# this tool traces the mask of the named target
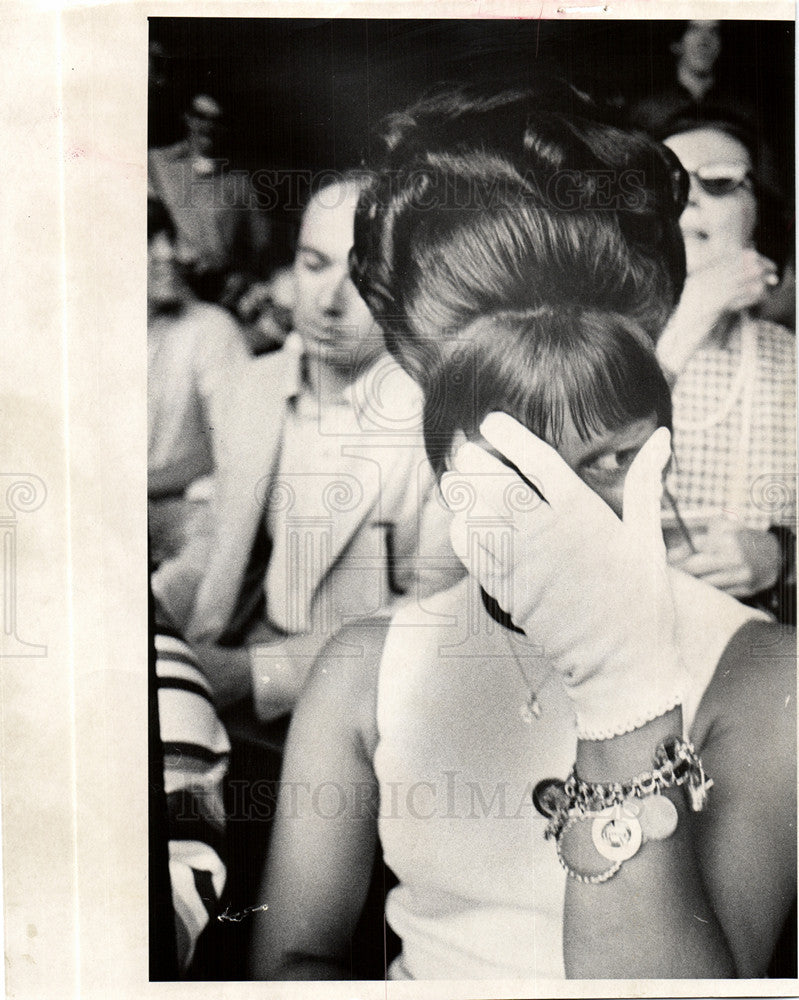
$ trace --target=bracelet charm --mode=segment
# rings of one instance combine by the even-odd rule
[[[641,801],[643,807],[639,819],[643,834],[645,841],[667,840],[676,830],[678,823],[678,815],[676,807],[670,799],[663,795],[653,795]]]
[[[626,808],[626,803],[606,808],[594,820],[592,826],[592,837],[594,845],[599,854],[609,860],[624,862],[634,856],[640,848],[643,839],[641,823],[632,810]]]
[[[624,782],[601,783],[583,781],[573,769],[565,781],[553,778],[543,779],[535,787],[531,796],[536,809],[548,819],[544,837],[555,839],[558,861],[570,877],[585,884],[600,884],[615,876],[624,862],[633,857],[645,842],[666,840],[676,831],[679,817],[676,805],[663,791],[683,786],[691,811],[702,811],[713,781],[706,775],[701,760],[690,742],[671,736],[658,745],[653,756],[653,769]],[[598,854],[613,864],[602,872],[579,872],[572,869],[564,853],[565,834],[583,819],[590,819],[592,842]]]

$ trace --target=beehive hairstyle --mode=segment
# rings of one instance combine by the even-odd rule
[[[673,155],[649,137],[620,128],[606,120],[584,95],[562,83],[551,83],[535,92],[515,91],[485,97],[447,88],[386,119],[371,179],[360,196],[350,268],[354,282],[384,331],[388,348],[424,389],[431,353],[476,320],[505,311],[523,312],[541,307],[597,310],[629,317],[655,340],[679,297],[685,278],[684,248],[678,224],[687,188],[685,173]]]

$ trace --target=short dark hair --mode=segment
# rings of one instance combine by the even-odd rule
[[[685,257],[678,219],[684,203],[675,176],[685,175],[675,156],[643,134],[621,129],[605,119],[584,95],[557,81],[535,92],[515,91],[486,97],[446,89],[389,118],[384,127],[382,161],[361,196],[356,217],[352,277],[384,332],[388,348],[424,387],[425,343],[453,336],[480,317],[505,309],[524,311],[543,306],[592,308],[630,316],[655,340],[680,296],[685,277]]]
[[[476,437],[480,423],[492,411],[506,412],[557,449],[566,415],[571,419],[583,441],[604,430],[616,430],[632,422],[654,415],[659,426],[671,427],[672,409],[668,385],[656,358],[651,339],[636,323],[619,314],[590,310],[545,306],[523,311],[502,311],[476,320],[453,339],[438,342],[437,350],[428,351],[429,364],[425,388],[424,426],[425,442],[431,464],[439,477],[445,470],[455,432],[461,430],[470,438]]]

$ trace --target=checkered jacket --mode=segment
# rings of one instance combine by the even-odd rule
[[[772,525],[794,526],[796,511],[797,458],[796,453],[796,370],[795,337],[785,328],[744,314],[731,332],[725,345],[707,344],[696,351],[674,387],[674,456],[668,486],[685,516],[721,514],[752,528],[765,529]]]

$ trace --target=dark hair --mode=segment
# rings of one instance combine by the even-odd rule
[[[751,159],[753,188],[758,207],[754,239],[756,249],[779,264],[783,264],[788,247],[790,228],[785,206],[785,200],[774,155],[758,121],[744,110],[736,109],[723,102],[700,106],[685,104],[676,109],[653,128],[653,136],[661,142],[678,134],[704,129],[716,130],[738,141],[747,151]]]
[[[504,411],[557,449],[567,414],[584,441],[603,430],[614,430],[654,414],[659,426],[671,427],[671,402],[669,390],[648,335],[630,319],[615,313],[546,306],[524,311],[504,311],[478,319],[452,340],[442,342],[427,374],[424,413],[425,442],[430,461],[438,476],[445,471],[454,433],[460,429],[473,439],[483,418],[492,411]]]
[[[342,170],[331,168],[305,174],[300,173],[297,177],[297,198],[292,204],[291,209],[285,224],[285,232],[283,236],[286,248],[286,263],[290,264],[296,254],[298,240],[303,218],[311,202],[325,191],[339,185],[354,185],[362,189],[367,184],[370,174],[363,168],[349,168]]]
[[[685,278],[684,247],[677,220],[683,207],[674,175],[684,174],[675,156],[647,136],[620,129],[604,119],[586,97],[565,84],[555,83],[537,92],[509,92],[488,97],[450,90],[441,92],[388,119],[384,128],[382,162],[362,194],[356,215],[352,277],[385,334],[388,348],[424,387],[427,362],[424,343],[453,336],[478,318],[505,309],[523,311],[541,307],[587,307],[631,316],[655,340],[679,297]]]
[[[147,207],[147,235],[148,241],[161,232],[166,232],[172,240],[174,239],[176,232],[174,221],[165,205],[159,200],[155,198],[148,198]]]

